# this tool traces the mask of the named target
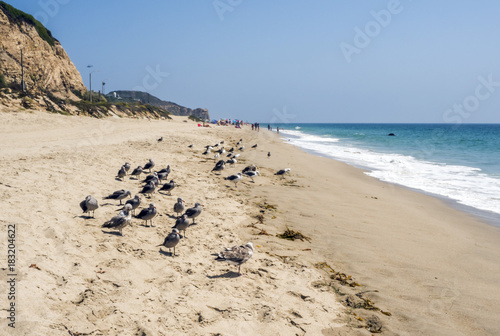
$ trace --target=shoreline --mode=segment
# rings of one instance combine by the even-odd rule
[[[382,324],[382,335],[495,335],[500,324],[497,288],[499,282],[500,230],[452,207],[442,200],[372,178],[359,169],[342,162],[311,154],[284,142],[273,132],[227,127],[200,128],[177,117],[173,121],[110,119],[102,120],[37,113],[32,114],[0,113],[2,156],[0,190],[8,206],[0,216],[1,221],[19,223],[19,309],[20,335],[27,330],[41,334],[94,333],[113,334],[143,332],[147,335],[180,334],[278,334],[370,335],[367,325],[375,316]],[[150,157],[156,160],[159,170],[168,163],[172,165],[172,177],[179,184],[170,196],[154,195],[152,200],[161,209],[154,228],[145,227],[137,220],[124,230],[124,237],[104,234],[99,227],[117,209],[116,202],[107,205],[101,198],[107,193],[125,186],[138,190],[138,182],[128,179],[124,182],[113,180],[119,165],[129,160],[134,167]],[[188,229],[187,239],[181,239],[175,259],[161,253],[153,246],[160,243],[173,225],[170,208],[179,195],[190,205],[199,200],[205,205],[199,224]],[[225,139],[228,148],[242,137],[245,148],[236,167],[228,167],[219,175],[210,173],[215,159],[201,155],[203,145]],[[247,242],[253,241],[257,253],[242,267],[245,277],[234,277],[234,267],[213,262],[211,254],[223,247]],[[246,178],[235,187],[222,179],[254,162],[261,173],[253,183]],[[90,193],[97,197],[101,206],[94,219],[81,218],[78,202]],[[311,241],[289,241],[275,237],[287,227],[304,233]],[[291,174],[283,180],[272,174],[282,168],[292,168]],[[379,310],[356,308],[367,304],[369,299]],[[193,151],[186,148],[189,143],[195,143]],[[33,302],[45,307],[42,312]],[[145,199],[141,209],[151,201]]]
[[[474,216],[479,220],[487,223],[496,227],[500,227],[500,214],[490,211],[480,209],[464,204],[460,203],[456,200],[449,197],[404,185],[399,183],[383,181],[374,177],[373,178],[379,181],[391,184],[426,195],[440,199],[447,203],[450,207]],[[335,158],[314,150],[303,148],[297,145],[293,145],[296,147],[307,153],[317,156],[331,159],[340,162],[346,163],[354,168],[362,170],[366,173],[371,171],[369,167],[365,167]],[[282,138],[284,143],[286,142],[287,135],[281,134],[276,134]],[[272,132],[276,135],[275,131]]]

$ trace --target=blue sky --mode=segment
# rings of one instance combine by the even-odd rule
[[[100,89],[102,80],[106,81],[105,91],[140,89],[160,98],[193,108],[207,108],[213,118],[228,117],[264,122],[414,122],[457,123],[500,122],[500,44],[498,40],[500,29],[500,2],[494,0],[472,1],[391,0],[387,1],[369,0],[362,1],[332,0],[303,1],[297,0],[220,0],[164,1],[30,0],[6,0],[9,4],[33,15],[46,26],[61,43],[82,75],[85,85],[89,86],[89,70],[95,71],[92,75],[93,89]]]

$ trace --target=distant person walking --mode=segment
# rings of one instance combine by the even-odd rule
[[[268,125],[268,130],[271,130],[271,128],[269,124]]]
[[[279,127],[277,127],[277,134],[279,134]]]

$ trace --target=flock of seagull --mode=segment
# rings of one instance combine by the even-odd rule
[[[153,227],[153,219],[158,213],[155,203],[150,203],[148,207],[143,208],[136,216],[135,212],[141,204],[142,199],[141,195],[148,197],[157,190],[164,192],[169,196],[176,185],[173,179],[168,182],[162,182],[167,179],[171,171],[169,164],[166,168],[152,172],[156,162],[150,159],[144,166],[139,166],[130,173],[131,165],[127,161],[119,170],[115,179],[124,181],[126,176],[130,178],[140,179],[140,175],[148,171],[149,175],[142,182],[141,191],[132,198],[131,190],[120,189],[103,198],[105,200],[118,200],[123,207],[118,214],[114,216],[103,224],[102,228],[118,230],[120,235],[125,227],[131,224],[132,216],[145,222],[145,227]],[[169,249],[170,255],[175,256],[175,248],[182,238],[186,237],[186,229],[191,225],[196,224],[195,220],[202,212],[202,204],[198,202],[192,207],[186,209],[182,198],[178,197],[173,209],[177,216],[176,222],[171,231],[165,238],[162,244],[158,245]],[[236,154],[235,147],[241,152],[245,149],[240,138],[236,145],[227,151],[227,160],[219,158],[226,153],[223,140],[214,145],[208,145],[204,147],[203,155],[215,153],[214,160],[218,160],[211,172],[220,172],[225,169],[226,164],[234,166],[241,154]],[[253,254],[254,248],[252,242],[243,245],[227,248],[217,254],[216,261],[224,261],[232,265],[238,266],[238,274],[242,275],[240,269],[242,264],[249,260]],[[245,176],[249,177],[254,183],[254,178],[260,174],[255,165],[246,166],[241,172],[223,178],[234,183],[236,188],[238,183]],[[99,203],[92,195],[88,195],[80,204],[83,213],[94,216],[95,210],[99,209]],[[283,177],[291,170],[285,167],[274,174]],[[125,205],[121,202],[127,198]],[[256,144],[250,148],[257,148]],[[162,187],[158,188],[161,183],[163,183]],[[194,147],[190,144],[189,149]],[[183,236],[179,235],[182,230]],[[163,137],[157,140],[162,141]]]

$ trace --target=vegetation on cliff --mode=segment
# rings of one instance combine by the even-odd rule
[[[21,24],[19,23],[23,22],[34,26],[40,37],[53,47],[56,40],[52,35],[50,31],[44,27],[42,23],[37,20],[31,15],[19,10],[8,4],[3,1],[0,1],[0,7],[12,23]]]

